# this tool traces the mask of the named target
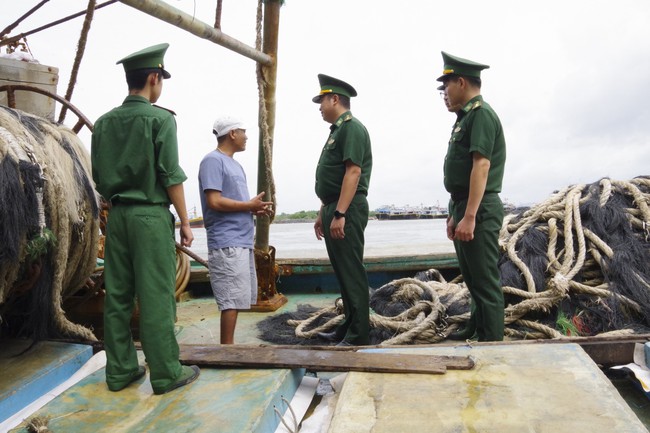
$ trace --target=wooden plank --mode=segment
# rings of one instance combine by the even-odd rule
[[[595,363],[601,366],[607,367],[626,364],[633,362],[634,349],[636,342],[628,341],[623,341],[621,342],[583,342],[579,343],[582,348],[590,357]]]
[[[637,334],[633,335],[615,335],[603,336],[581,337],[573,337],[560,339],[540,340],[528,340],[508,342],[508,344],[561,344],[574,343],[579,344],[582,348],[592,359],[598,365],[604,367],[609,367],[633,362],[634,345],[637,343],[642,343],[650,341],[650,334]]]
[[[292,349],[267,346],[219,345],[206,346],[202,345],[180,345],[180,358],[182,363],[211,367],[260,368],[303,368],[324,372],[358,371],[363,372],[436,374],[444,374],[447,369],[473,369],[475,360],[468,356],[452,356],[397,354],[382,352],[371,353],[339,350],[330,350],[323,348],[317,350],[307,349]]]
[[[549,345],[574,343],[579,344],[582,348],[592,359],[596,364],[602,367],[610,367],[614,365],[618,365],[627,364],[633,362],[634,347],[636,343],[644,343],[650,341],[650,334],[621,334],[617,335],[612,335],[585,337],[572,337],[559,339],[529,340],[518,340],[499,342],[471,343],[478,346],[495,345]],[[459,342],[446,342],[441,344],[429,345],[426,347],[436,347],[450,345],[457,345]]]

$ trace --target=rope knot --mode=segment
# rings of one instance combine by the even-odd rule
[[[557,273],[551,280],[549,283],[549,287],[552,292],[558,297],[563,298],[568,296],[569,288],[569,281],[562,273]]]

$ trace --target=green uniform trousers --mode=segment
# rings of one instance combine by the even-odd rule
[[[479,341],[503,341],[504,329],[504,301],[498,265],[499,255],[498,239],[504,216],[503,205],[498,195],[486,193],[477,212],[474,238],[471,242],[454,241],[461,272],[471,295],[472,300],[471,315],[468,327],[475,327]],[[467,199],[454,202],[450,202],[450,215],[454,218],[454,222],[458,224],[465,214]]]
[[[175,382],[181,373],[181,366],[178,359],[179,349],[174,332],[176,305],[174,296],[176,267],[173,218],[168,208],[160,205],[118,205],[109,212],[107,226],[105,258],[105,282],[106,294],[104,310],[104,334],[107,357],[106,380],[108,384],[121,385],[126,384],[138,368],[138,362],[130,328],[130,321],[137,297],[140,310],[139,327],[140,339],[149,369],[152,388],[156,391],[164,391]]]
[[[321,215],[326,246],[329,258],[338,281],[344,306],[345,320],[336,330],[337,335],[340,339],[355,345],[369,345],[369,290],[367,273],[363,263],[364,243],[364,231],[368,221],[368,203],[365,195],[357,194],[353,199],[346,213],[344,232],[345,231],[344,239],[332,239],[330,233],[330,226],[337,203],[332,203],[323,207]]]

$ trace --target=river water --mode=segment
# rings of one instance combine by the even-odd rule
[[[439,253],[454,253],[453,243],[446,238],[445,219],[426,219],[424,220],[369,220],[365,233],[365,257],[390,256],[402,256]],[[318,241],[315,236],[312,223],[284,223],[280,224],[272,224],[270,228],[270,244],[276,248],[276,258],[327,258],[327,254],[324,241]],[[195,239],[191,249],[195,253],[204,258],[208,256],[205,228],[194,228],[193,232]]]

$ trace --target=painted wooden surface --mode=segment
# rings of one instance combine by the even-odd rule
[[[443,355],[472,355],[476,360],[476,367],[471,370],[450,370],[444,375],[400,375],[349,373],[344,384],[328,433],[419,433],[520,433],[524,432],[547,433],[604,432],[648,433],[646,429],[602,372],[577,344],[540,345],[477,345],[473,346],[461,345],[452,347],[399,349],[400,353]]]
[[[405,256],[368,257],[364,258],[364,263],[368,272],[369,286],[377,288],[393,280],[406,277],[413,277],[417,272],[434,268],[440,270],[443,275],[450,280],[458,274],[458,262],[455,254],[440,254]],[[278,279],[276,283],[278,290],[285,294],[308,293],[331,293],[338,292],[339,286],[329,259],[276,259],[276,264],[278,268]],[[211,294],[208,271],[205,267],[192,261],[189,290],[202,294]]]
[[[2,340],[0,354],[0,423],[44,394],[65,381],[81,367],[93,354],[92,347],[85,345],[61,343],[45,341],[37,343],[31,348],[25,352],[31,342],[24,340]]]
[[[203,368],[199,378],[191,384],[164,395],[154,395],[150,384],[148,375],[118,393],[109,392],[105,383],[105,373],[102,368],[62,394],[38,411],[34,416],[49,417],[48,427],[53,432],[80,433],[136,433],[140,432],[179,433],[183,432],[202,433],[220,432],[225,433],[273,433],[279,423],[279,418],[273,407],[287,409],[282,397],[290,401],[304,374],[304,370],[255,370],[233,369],[225,370]],[[23,424],[10,432],[28,432]]]

